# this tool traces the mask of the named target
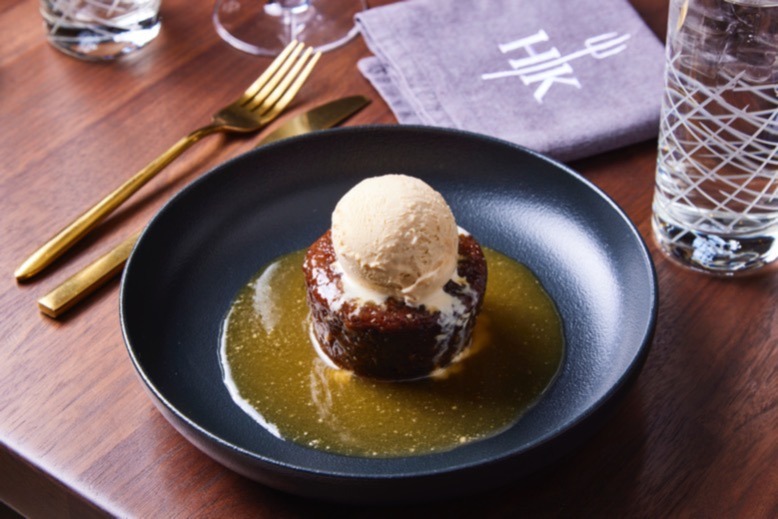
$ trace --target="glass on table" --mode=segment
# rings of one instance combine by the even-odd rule
[[[273,56],[279,54],[292,39],[302,42],[318,51],[325,52],[345,44],[358,33],[353,21],[354,15],[366,8],[365,0],[216,0],[213,16],[213,21],[219,35],[234,47],[252,54]]]
[[[159,16],[160,0],[40,0],[40,11],[45,23],[49,42],[59,50],[75,57],[91,60],[110,60],[143,47],[158,36],[160,29],[160,20]]]
[[[666,47],[666,86],[661,118],[655,194],[653,204],[653,229],[656,240],[666,254],[683,265],[708,273],[728,275],[753,271],[778,258],[778,0],[671,0]]]

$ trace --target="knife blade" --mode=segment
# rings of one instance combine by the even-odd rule
[[[141,232],[136,232],[118,245],[70,277],[61,284],[38,300],[38,308],[44,314],[53,318],[59,317],[122,270]],[[370,103],[368,98],[359,95],[342,98],[325,103],[289,119],[258,142],[258,147],[283,139],[324,129],[334,127]]]
[[[323,129],[334,127],[370,103],[369,99],[363,96],[357,95],[339,99],[326,103],[296,116],[283,123],[275,130],[266,136],[260,139],[257,146],[262,146],[283,139]]]

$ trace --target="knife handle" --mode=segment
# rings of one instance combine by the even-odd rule
[[[50,317],[57,318],[71,308],[89,294],[109,280],[121,271],[141,232],[137,232],[127,238],[111,250],[69,278],[56,288],[38,300],[38,307],[41,312]]]

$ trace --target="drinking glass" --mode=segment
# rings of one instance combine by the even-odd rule
[[[666,49],[666,87],[662,110],[653,212],[654,237],[665,253],[682,264],[707,273],[730,275],[752,271],[774,261],[778,255],[778,65],[778,0],[671,0]]]
[[[366,8],[365,0],[217,0],[213,14],[213,21],[219,35],[226,41],[240,50],[257,55],[276,55],[293,40],[302,42],[318,51],[325,52],[343,45],[354,37],[358,33],[353,20],[354,15]]]
[[[40,11],[45,23],[49,42],[58,49],[68,54],[79,58],[91,60],[109,60],[131,52],[144,46],[157,37],[160,30],[160,20],[159,16],[160,0],[40,0]]]

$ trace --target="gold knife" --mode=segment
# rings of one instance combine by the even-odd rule
[[[318,107],[300,114],[281,124],[276,130],[259,140],[257,147],[265,145],[282,139],[333,127],[337,125],[370,103],[369,99],[363,96],[357,95],[339,99],[323,104]]]
[[[46,315],[55,318],[60,316],[79,302],[92,292],[121,271],[141,232],[136,232],[111,250],[66,280],[60,285],[37,301],[39,310]],[[260,140],[257,147],[286,138],[336,126],[368,104],[370,100],[362,96],[351,96],[326,103],[294,117]]]

